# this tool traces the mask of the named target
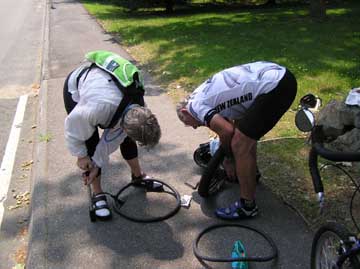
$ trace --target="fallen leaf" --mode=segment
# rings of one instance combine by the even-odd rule
[[[12,210],[22,207],[19,205],[15,205],[14,206],[10,206],[9,205],[8,210]]]
[[[24,167],[22,168],[27,167],[33,164],[33,160],[29,160],[31,161],[27,161],[23,163],[22,163],[21,167]]]
[[[34,89],[39,89],[40,87],[40,85],[38,84],[33,84],[30,86]]]
[[[20,263],[16,264],[13,268],[12,266],[12,269],[25,269],[25,264],[21,264]]]

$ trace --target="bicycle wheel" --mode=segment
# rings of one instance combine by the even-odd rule
[[[219,148],[215,153],[208,164],[208,165],[204,171],[199,183],[198,190],[199,195],[202,197],[207,197],[213,194],[218,191],[225,181],[224,178],[226,175],[224,171],[223,173],[220,169],[219,171],[219,166],[222,162],[225,156],[225,154],[221,147],[219,147]]]
[[[342,254],[350,247],[343,243],[348,241],[350,236],[353,236],[347,229],[346,227],[340,224],[336,223],[328,223],[320,228],[316,233],[313,240],[311,252],[311,269],[336,269],[340,267],[336,264],[339,257]],[[344,269],[350,268],[353,269],[358,268],[359,262],[358,257],[354,256],[354,257],[347,259],[343,264],[341,268]]]
[[[198,148],[194,151],[193,156],[193,158],[195,162],[199,167],[203,168],[207,168],[207,166],[212,157],[210,153],[210,147],[209,142],[201,144],[200,144]]]

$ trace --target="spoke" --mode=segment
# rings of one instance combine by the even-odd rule
[[[323,238],[323,243],[322,243],[318,253],[319,253],[320,259],[319,264],[318,264],[321,269],[331,269],[336,268],[336,263],[337,255],[336,246],[338,239],[333,236],[327,238]]]

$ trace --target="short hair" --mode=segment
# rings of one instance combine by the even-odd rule
[[[122,121],[122,127],[129,137],[136,141],[140,142],[140,145],[153,147],[159,142],[161,135],[161,130],[156,116],[152,113],[150,109],[146,107],[137,106],[130,109],[125,115]]]
[[[176,112],[179,119],[183,122],[184,122],[184,116],[182,112],[181,111],[184,107],[185,109],[187,105],[189,100],[189,96],[188,96],[181,101],[177,103],[176,108]]]

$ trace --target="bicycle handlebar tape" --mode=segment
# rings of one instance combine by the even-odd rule
[[[317,151],[313,148],[311,148],[309,152],[309,164],[310,172],[313,183],[314,189],[316,193],[324,192],[323,184],[322,183],[320,174],[318,168],[318,156]]]
[[[313,144],[313,149],[314,147],[317,153],[317,154],[323,157],[328,160],[338,162],[356,162],[360,161],[360,153],[358,152],[338,152],[334,151],[324,148],[323,144],[318,143],[314,143],[316,144]]]
[[[346,161],[351,162],[360,161],[360,152],[343,152],[335,151],[325,148],[323,144],[325,140],[325,137],[322,126],[315,126],[311,134],[312,146],[316,151],[317,154],[326,159],[332,161]]]

